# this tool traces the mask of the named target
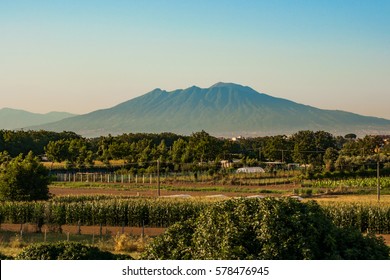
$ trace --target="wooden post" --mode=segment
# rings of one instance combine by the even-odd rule
[[[78,224],[78,233],[76,234],[80,235],[81,233],[81,222],[79,219]]]
[[[157,180],[158,192],[158,196],[160,196],[160,169],[159,171],[160,167],[159,160],[157,160]]]

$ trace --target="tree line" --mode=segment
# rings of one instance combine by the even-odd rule
[[[299,131],[289,136],[285,135],[245,138],[240,138],[235,141],[228,139],[215,137],[204,131],[195,132],[188,136],[171,133],[127,133],[116,136],[109,135],[92,138],[85,138],[73,132],[27,131],[20,131],[0,130],[0,152],[3,159],[7,157],[14,158],[21,154],[27,155],[30,151],[35,155],[45,155],[48,161],[55,162],[65,162],[67,168],[93,168],[97,160],[109,167],[113,160],[122,160],[128,167],[143,168],[154,166],[157,160],[168,170],[174,170],[185,165],[194,168],[205,165],[217,165],[223,160],[228,162],[237,161],[246,166],[258,166],[266,162],[296,163],[309,166],[314,171],[355,171],[373,168],[379,159],[381,167],[388,166],[390,146],[386,136],[366,136],[360,139],[353,133],[342,136],[335,136],[325,131]]]

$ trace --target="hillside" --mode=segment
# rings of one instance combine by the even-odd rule
[[[57,131],[70,130],[86,136],[95,136],[109,134],[119,134],[127,132],[172,132],[182,134],[189,134],[196,131],[204,130],[214,135],[226,136],[237,135],[256,135],[289,134],[303,129],[322,130],[340,134],[352,132],[357,134],[374,133],[380,133],[390,130],[390,120],[364,116],[342,111],[332,110],[324,110],[283,99],[260,93],[248,87],[230,83],[218,83],[208,88],[200,88],[195,86],[182,90],[177,90],[169,92],[157,89],[108,109],[95,111],[88,114],[73,117],[49,124],[32,127]]]
[[[41,125],[47,123],[58,121],[70,117],[74,116],[76,115],[64,112],[52,112],[45,114],[32,113],[27,111],[8,108],[2,108],[0,111],[0,129],[20,129],[35,125]]]

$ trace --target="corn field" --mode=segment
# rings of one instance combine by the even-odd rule
[[[86,226],[90,225],[136,227],[168,227],[177,222],[186,220],[197,216],[204,209],[213,203],[213,200],[178,200],[162,198],[157,199],[147,198],[133,198],[102,196],[76,196],[72,197],[61,197],[45,202],[0,202],[0,223],[22,224],[27,223],[36,224],[38,228],[45,224],[58,226],[65,225],[77,225]],[[364,233],[368,232],[381,234],[390,232],[390,204],[351,203],[329,202],[320,204],[327,214],[338,227],[353,227]]]
[[[1,223],[23,224],[28,223],[35,224],[39,227],[44,224],[61,226],[62,225],[83,225],[87,226],[92,225],[137,227],[145,226],[154,227],[167,227],[179,221],[183,221],[195,216],[211,202],[158,199],[110,199],[106,197],[96,197],[92,199],[85,198],[72,198],[55,200],[47,202],[4,202],[0,204],[0,219]]]
[[[332,202],[325,203],[320,203],[321,207],[325,210],[326,214],[330,217],[337,226],[346,228],[351,227],[355,228],[364,233],[385,234],[390,233],[390,205],[373,204],[363,203],[354,203]]]
[[[367,189],[376,188],[377,186],[377,178],[353,178],[355,179],[337,180],[320,180],[312,181],[311,184],[312,187],[327,188],[347,187]],[[380,185],[382,189],[386,188],[390,188],[390,177],[381,177],[380,180]]]

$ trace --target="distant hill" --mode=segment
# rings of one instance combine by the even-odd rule
[[[76,115],[64,112],[51,112],[46,114],[42,114],[32,113],[27,111],[15,109],[7,108],[2,108],[0,111],[0,129],[19,129],[24,128],[35,125],[41,125],[47,123],[58,121],[66,118],[75,116]]]
[[[168,91],[156,89],[148,93],[120,104],[111,108],[69,118],[49,124],[33,127],[57,131],[69,130],[87,136],[98,136],[110,133],[114,135],[129,132],[172,132],[182,134],[190,134],[196,131],[204,130],[213,135],[219,136],[288,134],[307,129],[314,130],[324,130],[335,134],[354,133],[358,134],[390,132],[390,120],[373,117],[369,117],[338,110],[324,110],[280,98],[276,98],[256,91],[249,87],[231,83],[218,83],[208,88],[200,88],[195,86],[182,90]]]

